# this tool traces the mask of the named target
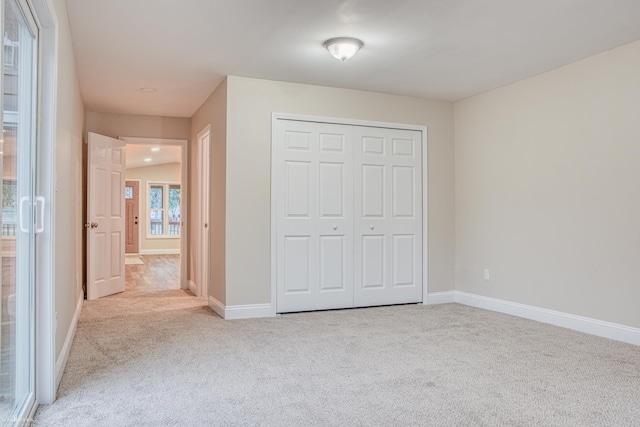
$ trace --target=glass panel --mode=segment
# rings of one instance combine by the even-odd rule
[[[36,52],[35,38],[28,23],[15,0],[5,0],[4,5],[4,56],[2,89],[3,131],[2,143],[0,147],[2,186],[2,240],[1,251],[2,269],[0,289],[0,419],[8,420],[17,415],[32,397],[34,382],[33,370],[34,268],[33,200],[34,188],[34,135],[35,112],[34,105],[35,85],[34,60]]]
[[[162,209],[150,209],[150,235],[162,235],[164,232],[163,221],[164,213]]]
[[[161,209],[163,206],[163,185],[150,185],[149,198],[150,208],[155,209]]]
[[[169,224],[169,235],[174,236],[179,236],[180,234],[180,185],[169,185],[169,210],[168,214]]]
[[[16,180],[8,177],[3,177],[2,210],[2,236],[16,236],[16,211],[17,189]],[[15,143],[15,135],[8,137],[5,132],[5,140],[12,141],[4,146],[7,147],[10,143]]]
[[[133,187],[127,187],[129,186],[125,187],[125,199],[133,199]]]

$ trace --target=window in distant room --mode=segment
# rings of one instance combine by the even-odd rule
[[[148,195],[147,199],[148,203],[149,220],[148,237],[176,238],[180,236],[181,222],[181,189],[180,184],[164,183],[149,183],[148,188]]]

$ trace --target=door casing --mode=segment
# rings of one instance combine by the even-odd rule
[[[208,296],[210,284],[210,263],[208,259],[210,255],[210,231],[211,227],[210,220],[210,169],[211,125],[207,125],[197,136],[198,155],[197,176],[198,199],[197,208],[197,228],[196,233],[197,237],[196,260],[196,287],[195,292],[197,296]]]

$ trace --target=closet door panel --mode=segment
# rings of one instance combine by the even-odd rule
[[[415,131],[355,126],[354,130],[355,148],[354,159],[355,177],[354,188],[355,202],[354,235],[355,241],[354,306],[366,306],[418,302],[422,300],[422,209],[421,132]]]
[[[277,312],[287,312],[352,307],[353,301],[353,128],[349,126],[286,120],[278,120],[275,145],[276,165],[273,175],[277,185],[276,242]]]

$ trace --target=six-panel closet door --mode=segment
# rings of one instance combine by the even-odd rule
[[[276,249],[276,312],[289,312],[418,302],[422,301],[422,132],[416,131],[278,119],[276,123],[272,177],[275,181]]]
[[[356,307],[417,302],[422,301],[422,211],[421,132],[416,131],[357,126],[354,128],[355,164],[355,198],[355,246],[354,303]]]
[[[278,152],[273,176],[277,183],[277,240],[276,245],[277,269],[277,312],[288,312],[353,307],[353,127],[349,126],[295,121],[277,120],[275,148]]]

